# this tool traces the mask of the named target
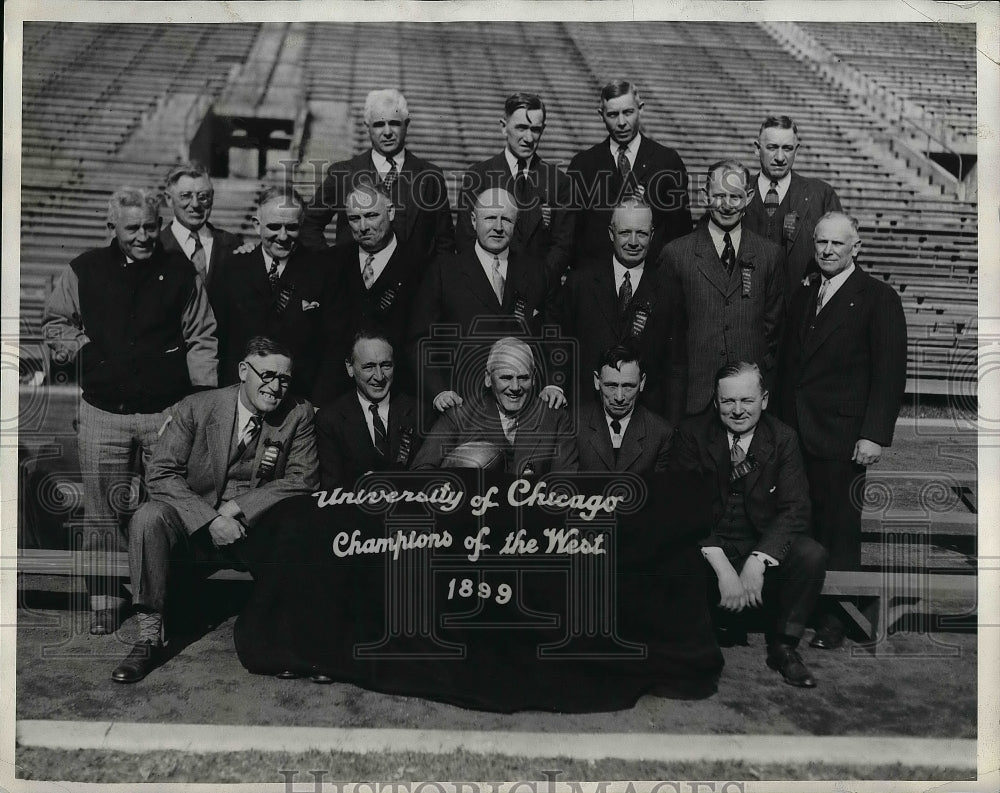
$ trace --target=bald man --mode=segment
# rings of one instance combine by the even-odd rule
[[[481,372],[481,367],[463,368],[462,363],[470,355],[486,356],[484,347],[502,336],[524,337],[538,335],[553,311],[554,292],[542,262],[527,255],[518,255],[509,249],[518,213],[517,203],[511,193],[499,188],[491,188],[477,195],[471,214],[477,242],[470,249],[437,259],[430,267],[415,297],[411,313],[409,343],[409,362],[416,370],[420,392],[439,412],[461,404],[465,392],[472,393],[477,389],[478,379],[470,374],[467,382],[460,382],[462,372]],[[449,343],[456,353],[453,367],[434,366],[423,356],[435,328],[443,325],[457,326],[457,335],[451,334]],[[549,404],[563,405],[564,398],[558,389],[544,388],[541,395]]]

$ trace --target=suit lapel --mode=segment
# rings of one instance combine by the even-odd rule
[[[414,180],[418,170],[414,167],[415,158],[407,151],[400,173],[397,186],[400,204],[405,208],[404,215],[405,224],[404,225],[405,233],[401,235],[403,239],[410,239],[417,220],[418,213],[416,209],[421,203],[414,200],[413,192]]]
[[[854,320],[857,293],[863,290],[865,276],[856,264],[855,270],[847,280],[826,304],[821,312],[816,316],[814,329],[806,335],[802,358],[807,360],[841,325]],[[818,284],[815,292],[810,292],[813,297],[812,305],[815,305],[815,296],[818,291]]]
[[[619,452],[616,469],[620,471],[626,471],[632,463],[636,461],[642,453],[644,440],[646,435],[646,424],[644,415],[640,411],[640,407],[636,406],[633,411],[632,417],[626,429]]]
[[[545,202],[544,196],[548,195],[548,175],[547,164],[539,157],[535,155],[532,166],[529,171],[529,207],[521,210],[517,222],[517,230],[522,241],[528,240],[535,232],[542,220],[541,204]]]
[[[737,274],[732,278],[725,273],[706,224],[703,224],[697,233],[697,237],[694,242],[694,251],[697,267],[705,278],[721,293],[727,296],[737,289]],[[741,248],[745,247],[744,243],[745,237],[741,241]]]
[[[717,475],[717,484],[722,504],[726,504],[729,488],[729,477],[732,466],[727,433],[716,417],[712,417],[708,450],[712,458]]]
[[[617,304],[617,295],[615,290],[614,267],[613,263],[605,263],[594,268],[593,281],[591,291],[602,314],[610,327],[617,328],[619,323]]]
[[[209,263],[207,280],[210,282],[222,257],[227,252],[224,250],[225,242],[222,232],[215,228],[210,224],[206,224],[210,231],[213,239],[212,252]]]
[[[239,385],[216,391],[216,399],[206,426],[206,431],[209,459],[211,463],[216,495],[220,498],[224,490],[229,464],[236,417],[236,402],[238,398]]]
[[[799,221],[795,223],[790,233],[785,239],[785,246],[787,250],[790,250],[802,225],[801,221],[801,217],[806,214],[809,196],[803,189],[803,180],[793,172],[791,174],[790,184],[785,196],[785,204],[788,209],[797,208],[796,210],[799,214]]]
[[[494,314],[498,313],[501,307],[496,295],[474,250],[460,258],[461,277],[466,289],[482,304],[488,308],[489,313]],[[510,261],[508,257],[508,281],[510,274]],[[505,287],[505,297],[507,291]]]
[[[390,400],[388,429],[390,452],[390,462],[396,460],[399,455],[402,427],[412,427],[411,413],[406,404],[398,398]],[[411,461],[407,460],[407,464]]]
[[[609,471],[616,470],[613,447],[612,447],[608,425],[604,418],[603,409],[595,406],[591,411],[589,426],[590,430],[588,442]]]
[[[764,465],[770,460],[774,450],[773,444],[772,433],[762,417],[755,429],[748,451],[748,455],[752,453],[758,463],[745,477],[745,490],[748,495],[757,484],[760,478]]]

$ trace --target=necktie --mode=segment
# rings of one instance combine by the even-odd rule
[[[272,292],[276,291],[279,278],[278,269],[278,262],[276,259],[272,259],[268,272],[268,280]]]
[[[739,465],[746,460],[746,454],[740,446],[739,447],[740,434],[734,432],[734,437],[733,444],[731,448],[731,462],[734,467]]]
[[[372,263],[374,259],[374,254],[368,254],[365,261],[362,271],[362,275],[364,286],[366,290],[370,289],[375,280],[374,270]]]
[[[203,277],[207,276],[207,264],[205,251],[200,238],[196,232],[191,232],[191,239],[194,244],[194,249],[191,258],[192,262],[198,271]]]
[[[503,432],[507,440],[510,444],[514,444],[517,430],[517,416],[508,416],[502,423]]]
[[[724,235],[724,248],[722,254],[722,262],[726,269],[727,274],[731,275],[734,269],[736,257],[730,233],[726,232]]]
[[[391,189],[398,176],[398,172],[394,158],[387,158],[390,166],[389,170],[383,178],[382,183],[383,188],[388,194]]]
[[[378,412],[378,406],[374,403],[369,405],[369,410],[372,415],[375,440],[375,448],[382,457],[388,457],[389,453],[389,446],[386,428]]]
[[[623,180],[626,194],[631,194],[632,190],[631,179],[631,167],[627,155],[627,146],[620,146],[617,159],[618,168]]]
[[[633,295],[633,291],[630,277],[630,273],[626,271],[618,293],[618,303],[619,315],[623,317],[626,312]]]
[[[825,296],[829,286],[829,280],[824,278],[821,281],[816,300],[816,309],[815,313],[818,315],[824,306]]]
[[[237,447],[236,456],[238,458],[242,457],[246,450],[253,442],[260,431],[262,423],[262,417],[255,414],[250,416],[249,420],[243,430],[242,435]]]
[[[520,162],[519,170],[515,178],[514,187],[515,198],[519,206],[523,207],[529,203],[529,181],[527,161]]]
[[[612,446],[616,451],[620,448],[621,442],[621,437],[622,429],[620,421],[614,418],[610,423],[610,427],[612,434]]]
[[[492,282],[494,291],[500,303],[503,303],[504,296],[505,280],[501,272],[499,257],[494,256],[492,270]]]
[[[770,185],[765,197],[764,202],[765,209],[769,217],[773,217],[779,205],[779,199],[777,191],[777,181],[771,179]]]

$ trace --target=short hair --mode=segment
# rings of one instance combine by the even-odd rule
[[[534,355],[530,345],[521,339],[514,337],[503,337],[494,343],[490,349],[486,366],[486,372],[491,373],[502,364],[509,362],[512,358],[526,355],[533,371],[535,367]]]
[[[371,115],[376,107],[383,105],[391,105],[399,110],[401,118],[405,120],[409,118],[408,105],[404,95],[398,89],[374,89],[367,94],[364,107],[363,117],[366,124],[370,123]]]
[[[634,83],[623,79],[617,79],[609,82],[602,87],[600,94],[600,98],[602,106],[612,99],[629,94],[634,98],[637,105],[642,103],[638,90]]]
[[[195,161],[191,161],[175,165],[168,173],[166,179],[166,187],[169,188],[176,184],[180,178],[185,177],[196,179],[203,177],[210,177],[208,169],[203,165]]]
[[[244,350],[244,359],[248,358],[252,356],[263,357],[270,355],[281,355],[293,361],[293,356],[290,348],[275,339],[261,335],[251,337]]]
[[[150,212],[159,217],[162,206],[162,199],[160,195],[144,189],[127,186],[123,186],[113,192],[108,201],[107,222],[112,225],[117,225],[122,211],[127,208],[139,208]]]
[[[828,219],[842,218],[848,221],[856,235],[860,240],[859,222],[856,218],[843,211],[838,211],[834,210],[825,213],[818,219],[814,228],[814,239],[815,237],[815,228],[818,228],[819,224]]]
[[[627,344],[620,344],[611,347],[603,351],[599,356],[595,373],[599,376],[602,369],[607,366],[616,370],[620,371],[622,365],[628,363],[636,363],[639,368],[640,374],[644,374],[645,369],[639,353],[634,346]]]
[[[301,196],[294,188],[289,185],[267,187],[261,194],[258,201],[258,210],[264,206],[279,199],[283,206],[294,204],[298,206],[301,212],[304,209],[305,203]]]
[[[716,372],[714,380],[714,394],[717,399],[720,380],[749,373],[755,373],[761,393],[765,393],[766,389],[763,376],[758,365],[754,363],[743,361],[733,362],[722,367]]]
[[[758,135],[762,134],[764,130],[770,128],[791,129],[796,136],[798,136],[797,127],[792,118],[786,115],[774,116],[776,115],[769,115],[764,120],[760,127]]]
[[[504,112],[505,118],[510,118],[518,109],[525,109],[526,111],[537,110],[542,110],[543,116],[543,123],[546,117],[546,109],[543,101],[537,94],[526,92],[516,92],[507,98],[504,105]]]
[[[652,208],[643,198],[635,194],[631,194],[625,196],[614,205],[611,214],[611,218],[609,222],[609,227],[614,226],[614,218],[615,212],[619,209],[642,209],[649,210],[652,214]],[[651,227],[653,226],[651,217]]]
[[[361,327],[354,335],[345,361],[352,364],[354,360],[354,350],[358,342],[364,340],[380,340],[386,343],[393,352],[393,356],[395,359],[395,348],[388,336],[383,330],[377,327]]]
[[[345,197],[345,207],[351,196],[357,193],[362,193],[373,198],[382,197],[390,206],[392,203],[392,199],[381,184],[377,184],[370,180],[358,180],[347,193]]]
[[[476,194],[475,199],[473,204],[473,208],[480,207],[491,207],[496,205],[483,203],[483,198],[489,193],[506,194],[508,204],[516,210],[518,207],[516,200],[509,190],[499,187],[489,187]]]
[[[750,170],[740,161],[733,159],[726,159],[712,163],[707,170],[707,174],[706,189],[716,171],[722,170],[740,172],[744,178],[744,185],[749,190],[752,184]]]

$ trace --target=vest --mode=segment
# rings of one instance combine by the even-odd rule
[[[723,539],[738,540],[757,537],[757,533],[751,522],[746,509],[745,498],[745,479],[739,479],[731,482],[723,508],[723,513],[716,529],[716,535]]]
[[[184,310],[195,288],[196,269],[182,254],[166,253],[158,246],[150,260],[125,265],[124,257],[114,240],[109,247],[87,251],[69,264],[78,278],[78,296],[83,326],[90,340],[80,351],[80,381],[86,401],[100,409],[115,413],[156,413],[174,403],[192,391],[187,364],[187,347],[182,326]]]
[[[230,444],[230,456],[231,462],[227,470],[226,481],[220,501],[222,503],[235,499],[252,489],[252,485],[254,473],[254,462],[261,433],[259,432],[252,443],[247,446],[244,452],[240,457],[233,459],[238,445],[237,432],[234,431],[232,440]]]

